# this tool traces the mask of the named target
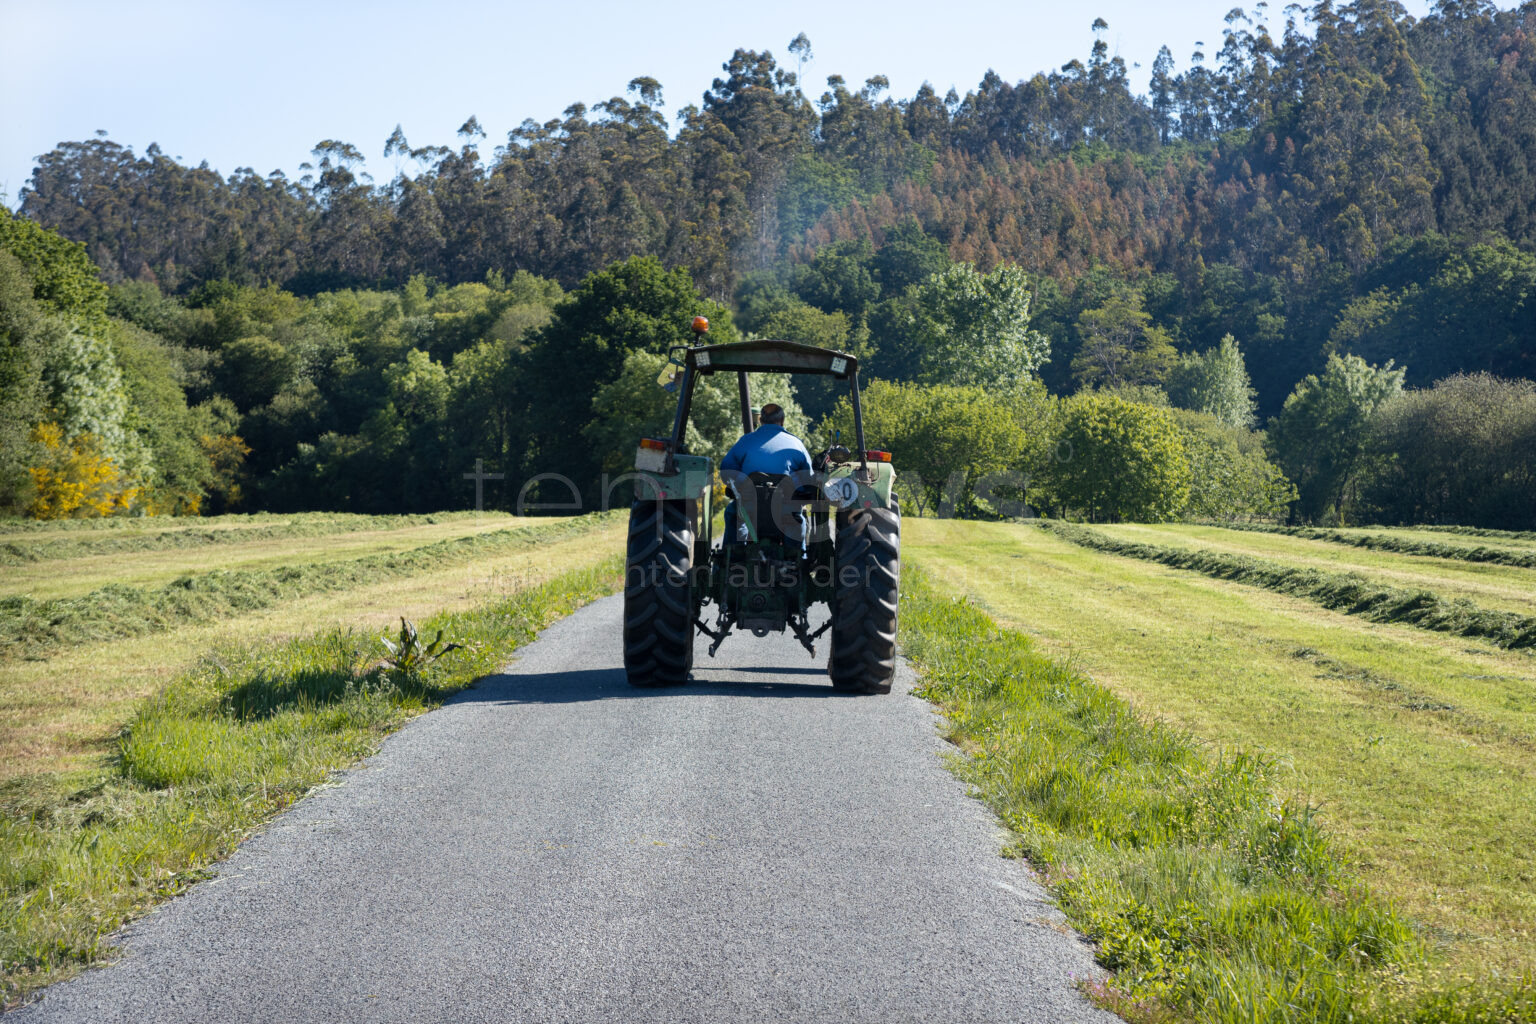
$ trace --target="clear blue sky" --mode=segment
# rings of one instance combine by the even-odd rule
[[[98,128],[141,153],[152,142],[190,164],[205,160],[224,174],[246,165],[263,174],[280,167],[292,176],[316,142],[331,137],[358,145],[379,181],[394,171],[381,155],[384,141],[398,122],[413,146],[455,143],[455,129],[473,113],[488,131],[484,154],[526,117],[547,121],[576,100],[591,104],[621,93],[629,79],[646,74],[661,80],[670,113],[698,100],[736,46],[769,50],[786,61],[788,41],[803,30],[813,41],[815,58],[806,68],[806,92],[818,97],[827,75],[839,73],[854,85],[883,72],[898,98],[910,97],[925,79],[942,94],[953,85],[963,96],[990,67],[1012,82],[1088,54],[1094,17],[1108,20],[1110,47],[1132,65],[1140,89],[1159,46],[1167,43],[1183,68],[1197,40],[1213,59],[1233,0],[1042,2],[920,2],[901,0],[869,4],[769,0],[665,4],[622,2],[463,3],[204,0],[0,0],[0,189],[13,209],[35,158],[62,140],[85,140]],[[1280,35],[1284,3],[1270,4],[1271,32]],[[1430,0],[1407,0],[1410,13],[1423,16]]]

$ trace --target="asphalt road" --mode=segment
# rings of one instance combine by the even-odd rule
[[[121,960],[54,988],[8,1021],[167,1021],[882,1021],[1114,1021],[1076,993],[1071,978],[1096,974],[1088,948],[1068,933],[1021,865],[997,856],[1002,837],[994,820],[943,767],[936,717],[910,693],[907,669],[889,697],[834,696],[821,669],[793,641],[734,636],[712,662],[700,648],[694,683],[684,688],[637,692],[624,681],[619,659],[620,603],[607,598],[551,628],[508,669],[390,737],[376,756],[291,810],[222,865],[217,876],[126,930]]]

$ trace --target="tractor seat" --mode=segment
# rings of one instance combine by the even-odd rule
[[[761,539],[782,539],[785,535],[773,513],[775,495],[780,485],[787,477],[783,474],[757,472],[747,475],[752,487],[752,497],[744,502],[738,497],[739,514],[745,515],[755,528],[757,536]]]

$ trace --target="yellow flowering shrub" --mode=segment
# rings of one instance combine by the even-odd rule
[[[28,514],[37,519],[86,518],[124,513],[132,508],[141,488],[124,476],[116,465],[102,454],[97,440],[88,433],[65,441],[59,424],[39,423],[32,432],[32,440],[42,448],[42,461],[29,469],[35,492]]]

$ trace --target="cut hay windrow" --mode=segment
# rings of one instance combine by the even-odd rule
[[[45,540],[0,542],[0,565],[21,565],[44,561],[130,552],[198,548],[230,544],[246,544],[269,540],[320,536],[367,531],[372,532],[393,531],[475,518],[475,512],[410,515],[298,514],[286,517],[253,516],[249,519],[256,525],[215,528],[182,525],[174,520],[139,522],[141,529],[79,530]],[[7,524],[9,530],[17,524]]]
[[[1474,536],[1513,542],[1536,542],[1536,531],[1520,530],[1503,530],[1468,526],[1450,525],[1414,525],[1411,529],[1423,531],[1442,532],[1457,535]]]
[[[1387,534],[1349,533],[1334,529],[1252,523],[1222,524],[1227,529],[1275,534],[1419,557],[1429,557],[1524,568],[1536,568],[1536,550],[1515,550],[1508,548],[1454,544],[1420,540]]]
[[[263,609],[288,600],[404,577],[509,551],[585,534],[611,521],[610,514],[595,513],[577,518],[444,540],[413,549],[327,563],[308,563],[267,570],[219,570],[182,577],[158,589],[111,584],[83,596],[39,601],[25,596],[0,599],[0,660],[46,657],[69,645],[138,636]]]
[[[1088,527],[1056,521],[1039,521],[1039,526],[1068,541],[1092,549],[1194,571],[1210,577],[1252,585],[1311,600],[1327,608],[1362,617],[1374,622],[1407,624],[1424,629],[1483,639],[1508,649],[1536,647],[1536,616],[1485,608],[1465,599],[1448,600],[1430,591],[1383,586],[1355,573],[1301,568],[1266,559],[1203,550],[1165,547],[1120,540]]]

